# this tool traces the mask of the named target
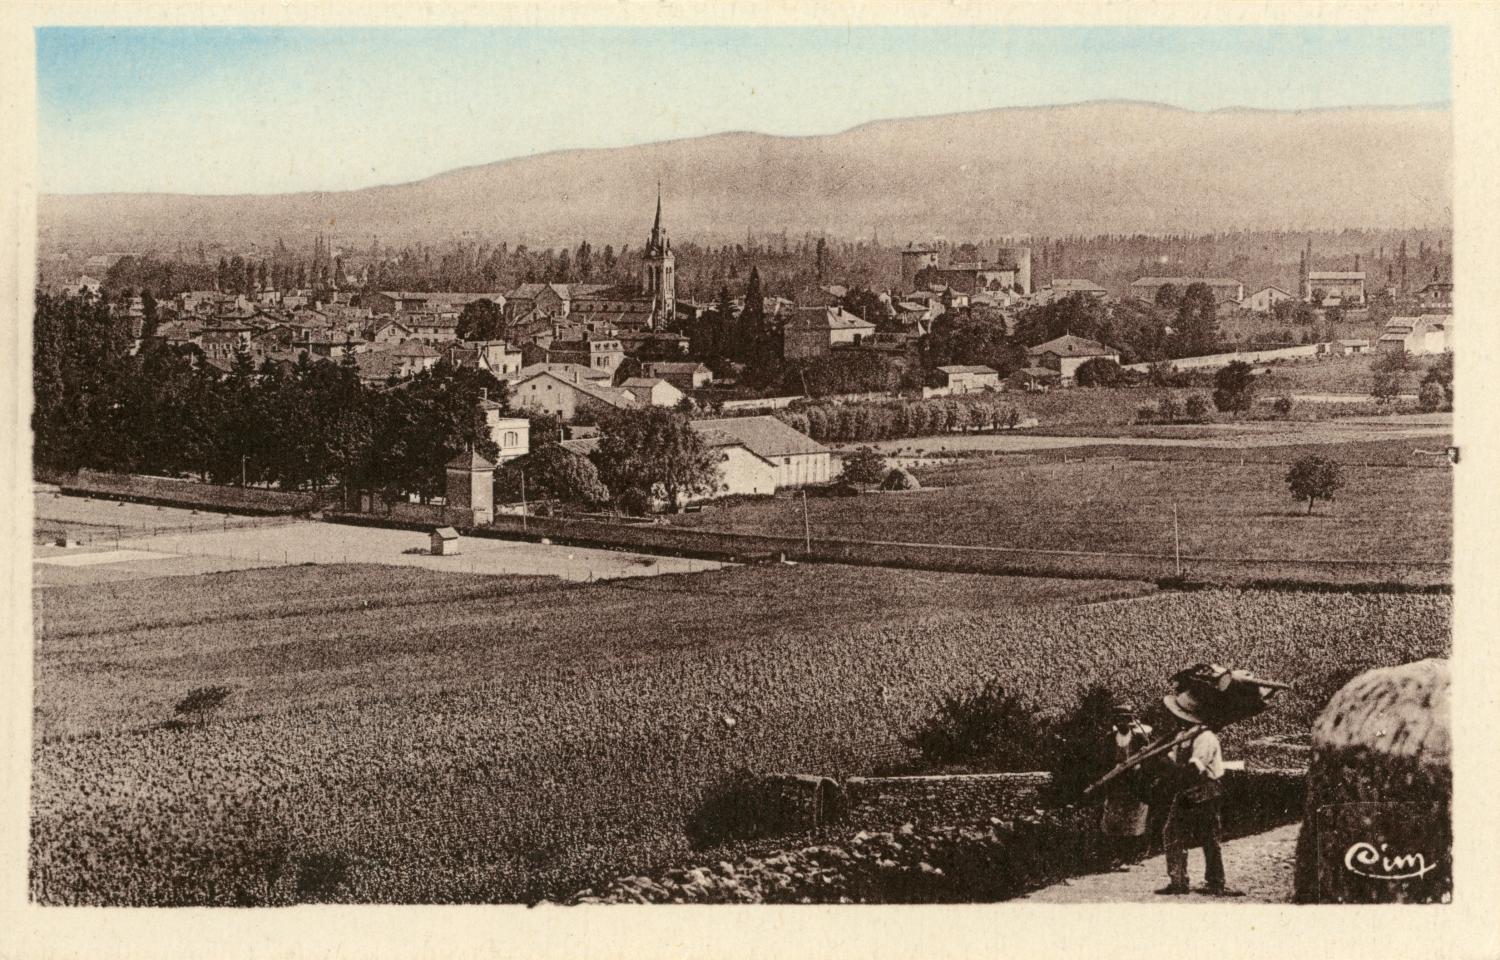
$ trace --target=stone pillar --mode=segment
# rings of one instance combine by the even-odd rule
[[[1428,659],[1400,666],[1366,671],[1337,692],[1313,726],[1305,815],[1297,847],[1296,900],[1305,903],[1447,902],[1451,895],[1451,799],[1449,671],[1446,659]]]

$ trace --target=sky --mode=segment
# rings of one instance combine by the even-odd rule
[[[738,130],[781,135],[831,134],[876,119],[1110,99],[1153,101],[1196,110],[1241,107],[1270,109],[1447,104],[1451,99],[1450,37],[1443,27],[970,27],[815,28],[45,28],[37,30],[39,171],[43,192],[269,193],[350,189],[416,180],[455,168],[560,149],[621,146]]]

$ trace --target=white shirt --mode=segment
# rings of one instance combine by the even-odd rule
[[[1211,730],[1203,730],[1191,741],[1191,753],[1187,761],[1195,766],[1212,781],[1222,777],[1224,769],[1221,745],[1218,736]]]

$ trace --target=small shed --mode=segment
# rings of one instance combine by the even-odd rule
[[[460,536],[457,530],[450,526],[435,528],[431,535],[431,554],[435,556],[450,556],[460,554]]]

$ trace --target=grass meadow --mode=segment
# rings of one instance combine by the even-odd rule
[[[1101,447],[1080,451],[1072,461],[1002,456],[968,458],[916,471],[927,491],[807,500],[808,522],[813,537],[1112,552],[1172,553],[1174,504],[1184,556],[1301,560],[1443,561],[1451,557],[1451,472],[1435,468],[1344,466],[1347,485],[1332,503],[1319,502],[1312,517],[1287,491],[1284,462],[1256,462],[1255,451],[1152,447],[1147,455],[1180,456],[1185,459],[1159,462],[1102,459]],[[736,532],[802,536],[804,504],[796,498],[747,501],[674,518],[673,523]]]

